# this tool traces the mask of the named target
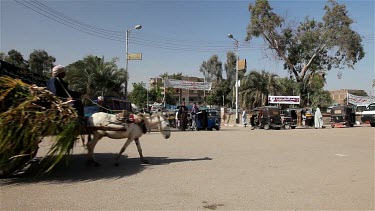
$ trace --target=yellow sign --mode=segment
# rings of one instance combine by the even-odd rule
[[[128,60],[142,60],[142,54],[140,53],[137,53],[133,54],[128,54]]]
[[[246,70],[247,66],[246,59],[242,60],[238,60],[238,70]]]

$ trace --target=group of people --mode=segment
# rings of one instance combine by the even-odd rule
[[[186,131],[186,130],[188,127],[188,109],[185,104],[185,102],[182,102],[180,106],[179,105],[178,110],[176,114],[176,119],[179,123],[179,127],[181,131]],[[194,103],[192,108],[191,113],[192,119],[191,117],[192,122],[191,123],[191,127],[194,128],[196,127],[197,117],[197,113],[199,112],[199,108],[196,103]]]

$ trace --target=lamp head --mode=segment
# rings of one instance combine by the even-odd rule
[[[228,38],[229,38],[233,39],[233,35],[232,34],[228,34]]]
[[[133,28],[136,29],[141,29],[143,27],[141,25],[137,25]]]

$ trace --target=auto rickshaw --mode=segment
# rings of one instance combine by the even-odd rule
[[[220,119],[221,119],[219,111],[215,109],[205,109],[207,110],[202,110],[196,113],[196,130],[211,130],[213,129],[220,130]]]
[[[332,108],[331,111],[331,121],[330,121],[332,129],[333,128],[338,127],[342,127],[344,126],[349,127],[347,126],[353,127],[355,122],[355,109],[351,106],[344,105],[342,106],[337,106]]]
[[[264,107],[259,107],[252,110],[252,117],[250,118],[250,122],[253,130],[256,126],[258,128],[262,128],[266,130],[268,130],[272,128],[277,130],[281,129],[282,125],[281,117],[279,108],[275,106],[262,106]]]
[[[304,125],[307,126],[314,127],[314,114],[312,109],[311,108],[307,108],[304,110],[304,114],[301,114],[305,116],[304,121],[305,122]]]
[[[298,109],[292,108],[288,108],[284,110],[284,114],[283,123],[285,129],[295,129],[297,127],[298,121]]]
[[[176,128],[176,113],[173,111],[165,111],[167,112],[163,112],[163,114],[168,121],[170,126],[171,127]]]

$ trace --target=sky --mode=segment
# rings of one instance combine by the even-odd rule
[[[170,74],[182,72],[185,76],[195,76],[204,77],[199,71],[200,65],[214,54],[218,55],[220,62],[226,63],[226,52],[234,50],[234,41],[228,38],[228,33],[232,34],[239,42],[239,53],[240,59],[247,59],[247,72],[254,70],[264,70],[283,76],[287,76],[287,71],[283,69],[283,62],[276,59],[272,53],[264,50],[264,41],[260,38],[245,42],[246,31],[250,18],[248,7],[254,0],[243,1],[205,0],[200,1],[154,0],[118,0],[114,1],[100,0],[85,0],[79,1],[62,0],[58,1],[52,0],[47,1],[35,0],[24,1],[20,0],[0,0],[0,51],[6,53],[12,49],[18,50],[27,60],[32,51],[41,49],[56,58],[56,64],[68,65],[89,55],[104,57],[107,62],[115,57],[119,58],[117,66],[125,68],[125,32],[129,29],[129,53],[142,53],[142,60],[130,60],[128,66],[130,84],[134,82],[148,82],[149,78],[156,77],[165,72]],[[375,10],[374,0],[354,0],[352,1],[337,1],[341,4],[345,4],[350,16],[354,21],[352,28],[358,32],[363,38],[363,43],[366,56],[352,69],[346,68],[341,70],[333,69],[328,74],[325,89],[329,90],[344,89],[363,89],[370,95],[374,94],[371,87],[375,74],[374,56]],[[275,13],[284,16],[289,20],[298,23],[308,16],[320,21],[324,13],[324,5],[328,2],[321,0],[271,0],[270,4]],[[137,31],[134,26],[139,24],[143,27]],[[342,72],[341,80],[337,75]]]

